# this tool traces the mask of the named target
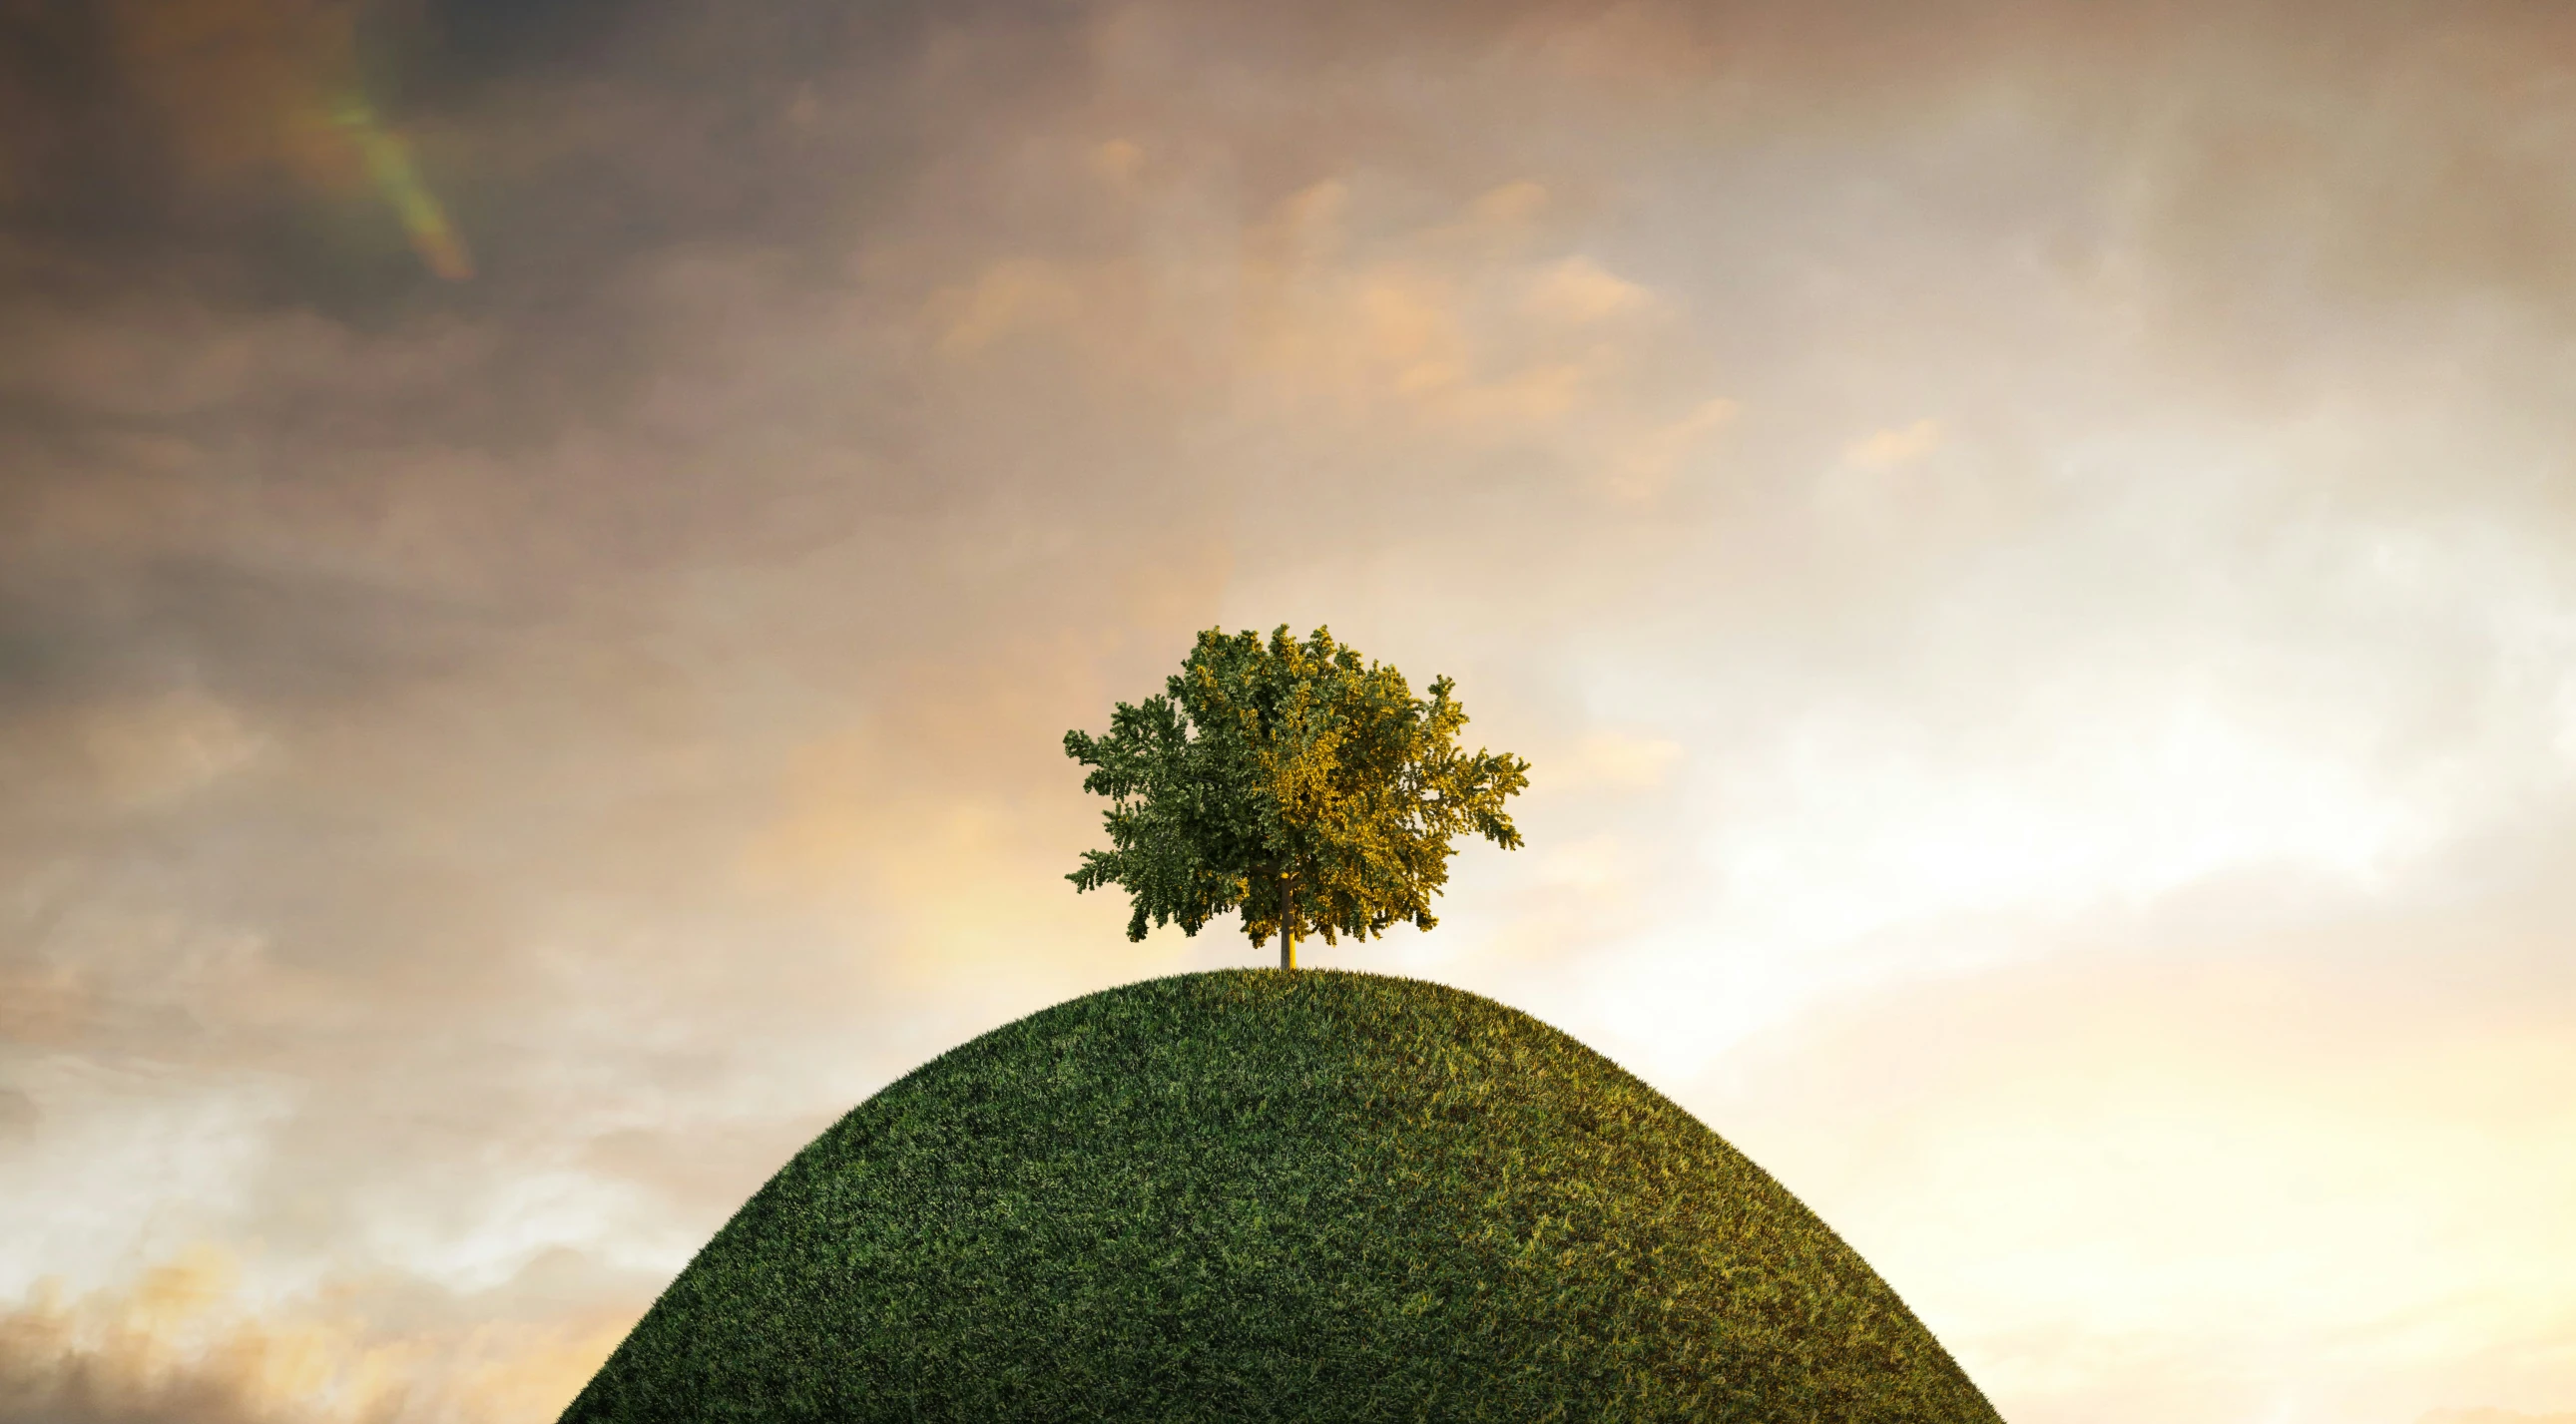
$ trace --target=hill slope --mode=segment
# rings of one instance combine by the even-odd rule
[[[1884,1282],[1782,1187],[1691,1117],[1597,1054],[1527,1015],[1422,981],[1332,972],[1222,971],[1135,984],[1053,1007],[957,1048],[866,1101],[794,1158],[703,1248],[563,1416],[565,1424],[725,1420],[1387,1420],[1998,1421],[1985,1400]]]

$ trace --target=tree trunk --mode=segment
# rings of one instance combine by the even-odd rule
[[[1293,881],[1282,876],[1280,938],[1280,968],[1284,970],[1294,969],[1294,934]]]

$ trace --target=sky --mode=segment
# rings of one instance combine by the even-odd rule
[[[1470,743],[1530,759],[1519,852],[1463,844],[1433,932],[1300,951],[1309,964],[1433,978],[1535,1013],[1640,1074],[1778,1177],[1872,1262],[2014,1424],[2576,1424],[2576,669],[2576,11],[2551,3],[1732,3],[639,0],[104,0],[0,5],[0,1415],[55,1424],[462,1424],[552,1418],[703,1240],[802,1143],[874,1090],[973,1035],[1082,992],[1271,956],[1223,927],[1125,941],[1126,904],[1063,880],[1102,833],[1061,739],[1158,690],[1201,628],[1330,630],[1414,678],[1455,677]]]

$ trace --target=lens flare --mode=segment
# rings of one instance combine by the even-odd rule
[[[462,235],[448,219],[445,210],[421,178],[402,135],[385,128],[362,98],[346,98],[334,108],[331,124],[353,144],[374,184],[394,209],[414,249],[432,272],[448,281],[464,281],[474,275],[473,263]]]

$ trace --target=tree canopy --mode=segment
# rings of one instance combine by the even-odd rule
[[[1523,844],[1503,802],[1526,787],[1527,762],[1508,754],[1460,751],[1455,738],[1468,719],[1447,676],[1434,679],[1427,698],[1414,696],[1402,673],[1337,643],[1323,627],[1299,643],[1283,624],[1268,637],[1206,629],[1164,693],[1140,704],[1116,703],[1106,738],[1068,731],[1066,753],[1092,769],[1083,786],[1113,800],[1104,818],[1113,848],[1085,852],[1082,867],[1067,876],[1079,892],[1116,884],[1132,896],[1128,938],[1141,941],[1151,924],[1177,923],[1191,937],[1212,918],[1240,909],[1244,931],[1255,944],[1279,934],[1282,968],[1294,966],[1294,941],[1309,934],[1370,939],[1401,920],[1427,931],[1437,923],[1429,904],[1445,883],[1452,838],[1470,831],[1510,850]]]

